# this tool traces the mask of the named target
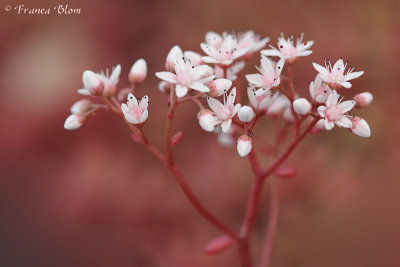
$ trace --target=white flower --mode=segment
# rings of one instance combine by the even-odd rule
[[[214,72],[217,78],[226,78],[232,81],[233,81],[237,80],[238,76],[237,75],[245,66],[245,61],[239,61],[226,69],[226,73],[225,74],[224,68],[222,68],[217,65],[215,65],[214,70]]]
[[[312,99],[319,103],[324,103],[332,90],[329,87],[325,82],[323,82],[320,74],[319,73],[316,77],[314,83],[313,80],[310,84],[309,89],[310,94]]]
[[[83,125],[85,118],[83,115],[79,114],[70,114],[72,115],[68,116],[66,120],[65,119],[64,128],[67,130],[75,130],[79,128]]]
[[[248,50],[245,56],[247,57],[252,55],[255,52],[263,48],[270,39],[271,38],[267,37],[260,39],[260,35],[256,35],[252,30],[241,33],[236,34],[237,40],[238,40],[238,44],[237,49],[239,50],[244,49],[248,49]]]
[[[241,106],[242,105],[238,104],[234,105],[235,100],[236,96],[236,88],[233,88],[229,94],[226,101],[225,100],[225,95],[224,98],[224,104],[223,104],[219,101],[213,98],[208,97],[207,100],[208,104],[215,115],[215,125],[221,124],[222,131],[226,133],[229,129],[231,125],[232,121],[232,119],[239,110]]]
[[[247,53],[250,47],[239,49],[238,44],[236,37],[232,35],[227,33],[223,33],[223,38],[218,34],[214,32],[208,32],[206,35],[206,43],[201,43],[201,47],[203,51],[208,55],[203,57],[202,56],[202,61],[207,63],[211,63],[218,64],[226,66],[231,65],[233,61],[241,57]]]
[[[255,113],[251,107],[247,106],[242,106],[238,112],[238,116],[240,121],[244,122],[248,122],[252,121],[255,116]]]
[[[241,135],[237,140],[237,151],[240,156],[243,157],[247,156],[250,153],[252,149],[252,139],[247,135]]]
[[[325,60],[325,61],[325,67],[315,63],[312,63],[314,67],[321,75],[322,80],[328,83],[332,89],[339,89],[342,87],[351,88],[352,84],[348,81],[359,77],[365,72],[363,71],[353,72],[355,66],[349,68],[345,75],[344,73],[347,63],[347,61],[345,65],[342,59],[340,59],[335,63],[333,68],[329,59]]]
[[[86,99],[82,99],[76,102],[71,106],[70,110],[72,114],[81,114],[86,112],[90,110],[92,106],[92,102],[90,100]]]
[[[116,86],[119,81],[119,77],[121,72],[121,65],[119,64],[113,68],[111,75],[110,76],[107,68],[106,73],[102,72],[98,74],[88,70],[83,73],[83,83],[85,88],[78,90],[78,93],[85,95],[101,95],[101,93],[105,96],[109,97],[115,94],[116,90]],[[101,92],[98,89],[101,88]]]
[[[367,106],[371,103],[373,99],[373,95],[371,93],[367,92],[363,92],[363,93],[358,94],[353,98],[356,102],[356,107],[358,108],[362,108]]]
[[[359,117],[355,117],[352,119],[353,123],[353,127],[350,129],[353,133],[362,137],[370,137],[371,135],[371,131],[369,126],[367,122],[363,119]]]
[[[192,65],[189,61],[185,61],[182,57],[176,60],[175,67],[175,73],[169,72],[157,72],[156,75],[159,78],[168,82],[176,84],[175,90],[178,98],[185,96],[190,88],[202,92],[209,92],[210,90],[205,84],[211,81],[214,77],[212,68],[206,65],[202,65],[196,66]]]
[[[212,132],[214,129],[215,124],[215,120],[213,114],[210,110],[206,109],[202,109],[198,114],[198,118],[201,128],[208,132]]]
[[[271,106],[278,95],[278,93],[275,93],[271,91],[266,94],[263,94],[259,96],[257,96],[256,91],[256,89],[250,86],[247,89],[248,97],[250,104],[256,111],[260,112],[264,112]]]
[[[328,97],[325,106],[318,107],[318,112],[321,117],[325,119],[325,127],[327,130],[331,130],[335,124],[340,127],[348,128],[352,128],[353,126],[352,120],[350,118],[351,116],[345,114],[353,108],[356,102],[350,100],[339,103],[339,96],[335,90],[333,90]]]
[[[257,88],[262,88],[258,90],[255,94],[260,95],[264,93],[271,88],[276,86],[280,84],[280,75],[282,71],[284,64],[284,60],[282,59],[277,62],[277,63],[273,61],[269,58],[262,56],[261,59],[261,66],[257,68],[261,74],[257,73],[258,74],[249,74],[245,76],[250,85]]]
[[[261,54],[267,56],[277,56],[288,61],[289,65],[290,64],[294,63],[297,58],[302,56],[306,56],[311,55],[312,51],[308,49],[313,45],[314,41],[309,41],[303,42],[304,33],[302,33],[297,39],[296,45],[294,45],[293,34],[291,38],[285,39],[282,32],[281,37],[278,37],[278,49],[271,45],[269,45],[272,49],[261,50]]]
[[[132,66],[129,73],[128,77],[130,82],[133,84],[137,84],[141,83],[146,79],[147,73],[147,64],[145,60],[143,59],[138,59]]]
[[[217,80],[210,81],[207,85],[210,90],[210,91],[208,94],[209,96],[214,97],[220,96],[226,93],[231,86],[232,85],[232,81],[228,79],[215,79]]]
[[[125,117],[125,119],[129,122],[133,124],[138,124],[142,123],[147,119],[148,115],[148,109],[147,111],[149,100],[148,96],[144,96],[140,102],[139,104],[136,98],[133,94],[129,93],[127,100],[127,104],[123,103],[121,104],[121,108]]]
[[[203,64],[201,59],[203,57],[199,54],[195,52],[191,51],[186,51],[183,53],[183,57],[184,57],[186,61],[188,61],[193,65],[195,66]]]
[[[300,115],[306,115],[310,112],[312,107],[310,102],[307,99],[303,98],[297,98],[293,103],[293,107],[295,112]]]

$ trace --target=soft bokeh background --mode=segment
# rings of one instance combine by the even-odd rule
[[[151,96],[150,115],[145,129],[157,145],[163,145],[161,133],[167,107],[162,95],[156,88],[157,82],[152,73],[163,69],[165,56],[175,43],[184,49],[197,51],[206,31],[241,30],[252,29],[273,39],[282,31],[288,34],[305,32],[307,39],[315,40],[314,53],[297,64],[295,74],[297,88],[304,94],[315,74],[310,62],[321,62],[324,55],[333,59],[343,56],[366,74],[354,82],[352,92],[371,91],[376,98],[370,108],[356,112],[369,122],[373,133],[371,139],[362,139],[342,129],[309,137],[288,161],[299,170],[295,180],[279,180],[281,209],[277,237],[272,260],[274,266],[399,266],[400,184],[399,166],[400,156],[398,107],[400,98],[399,51],[400,33],[400,1],[343,0],[331,1],[277,1],[204,0],[82,1],[72,0],[60,3],[83,9],[81,15],[16,15],[5,11],[2,6],[23,4],[28,7],[53,7],[59,4],[48,1],[1,1],[0,14],[0,105],[1,150],[0,157],[1,178],[0,183],[0,266],[193,266],[238,266],[235,247],[219,255],[209,257],[203,253],[204,245],[218,234],[189,204],[169,173],[140,146],[130,141],[126,126],[112,114],[101,112],[89,119],[83,128],[74,132],[64,131],[63,124],[71,104],[80,98],[75,92],[81,85],[81,75],[84,69],[100,70],[121,63],[123,68],[120,85],[128,85],[126,76],[132,63],[141,56],[148,61],[150,77],[137,94]],[[196,120],[196,109],[189,104],[179,108],[176,129],[184,129],[185,135],[176,152],[177,160],[199,197],[219,216],[236,228],[240,225],[252,177],[247,161],[238,157],[235,151],[217,145],[214,135],[201,131]],[[268,209],[267,183],[254,233],[252,246],[256,262],[264,235]],[[259,131],[268,131],[268,121],[263,121]],[[253,73],[256,59],[246,69]]]

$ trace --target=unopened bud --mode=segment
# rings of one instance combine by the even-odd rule
[[[210,110],[204,109],[205,110],[201,110],[198,114],[198,118],[201,128],[208,132],[212,132],[214,129],[215,124],[215,120],[213,114]]]
[[[84,87],[93,95],[101,95],[103,92],[104,86],[103,88],[103,83],[99,75],[89,70],[85,70],[83,74],[82,79]]]
[[[362,108],[367,106],[371,103],[373,99],[373,95],[371,93],[367,92],[363,92],[363,93],[358,94],[352,98],[356,101],[356,105],[354,105],[358,108]]]
[[[165,66],[168,71],[176,72],[174,67],[175,65],[175,61],[179,58],[181,58],[184,56],[180,47],[176,45],[177,46],[172,47],[167,56]]]
[[[66,120],[65,119],[64,128],[67,130],[75,130],[79,128],[83,125],[85,118],[85,117],[80,114],[70,114],[72,115],[68,116]]]
[[[71,106],[70,110],[72,114],[81,114],[86,112],[90,110],[92,106],[92,102],[90,100],[86,99],[82,99],[76,102]]]
[[[212,81],[207,84],[210,90],[210,91],[208,94],[209,96],[214,97],[220,96],[227,92],[228,90],[232,85],[232,81],[228,79],[217,79]]]
[[[174,147],[176,145],[182,140],[183,136],[183,131],[178,131],[175,135],[171,137],[171,143]]]
[[[132,66],[128,76],[130,83],[135,84],[139,84],[143,82],[146,78],[147,74],[147,64],[145,60],[143,59],[138,59]]]
[[[300,99],[296,99],[293,103],[293,107],[295,112],[300,115],[307,115],[310,111],[312,107],[310,102],[307,99],[303,98],[298,98]]]
[[[238,154],[242,157],[243,157],[247,156],[250,152],[252,148],[252,139],[247,135],[243,135],[239,137],[237,141],[237,148]]]
[[[252,121],[255,116],[255,113],[251,107],[247,106],[242,106],[244,107],[241,107],[238,113],[238,118],[239,116],[240,121],[244,122],[248,122]]]
[[[370,137],[371,135],[371,131],[369,126],[367,122],[363,119],[359,117],[355,117],[352,119],[353,123],[353,127],[349,130],[352,132],[357,135],[361,137]]]

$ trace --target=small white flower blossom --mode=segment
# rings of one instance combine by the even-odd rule
[[[203,62],[217,64],[225,66],[231,65],[234,60],[238,59],[246,54],[250,48],[248,47],[242,48],[238,48],[238,42],[235,36],[224,32],[222,37],[218,34],[214,32],[208,32],[205,37],[206,43],[200,43],[202,50],[208,55],[201,58]]]
[[[179,59],[183,57],[183,53],[181,49],[178,45],[175,45],[175,46],[171,48],[168,54],[166,59],[165,68],[169,71],[173,72],[175,68],[175,64],[177,59]]]
[[[237,140],[237,151],[240,156],[243,157],[247,156],[250,153],[252,149],[252,139],[247,135],[241,135]]]
[[[217,65],[215,65],[214,70],[214,72],[217,78],[226,78],[232,81],[233,81],[237,80],[238,76],[236,75],[246,66],[245,61],[239,61],[226,69],[226,73],[225,74],[224,68],[222,68]]]
[[[92,106],[92,102],[90,100],[86,99],[82,99],[76,102],[71,106],[70,110],[72,114],[82,114],[90,110]]]
[[[121,72],[121,65],[119,64],[113,68],[111,75],[110,76],[107,68],[105,72],[98,73],[98,74],[88,70],[83,73],[83,80],[84,88],[78,90],[78,93],[85,95],[97,95],[102,94],[107,97],[114,95],[116,91],[116,86],[119,81],[119,77]],[[101,93],[97,92],[95,88],[102,88]]]
[[[358,94],[353,98],[356,102],[356,107],[359,108],[363,108],[369,105],[373,100],[373,95],[371,93],[367,92],[363,92],[363,93]]]
[[[245,57],[249,57],[250,56],[255,52],[265,47],[267,43],[271,39],[268,37],[261,39],[259,34],[256,35],[253,31],[250,30],[243,33],[240,33],[236,34],[237,40],[238,40],[238,44],[237,49],[239,50],[244,49],[248,49],[247,54],[246,52]]]
[[[214,129],[215,124],[215,120],[213,114],[210,110],[206,109],[202,109],[198,114],[199,126],[200,124],[201,128],[208,132],[212,132]]]
[[[215,115],[215,125],[217,125],[221,124],[222,131],[225,133],[228,131],[231,125],[232,121],[232,119],[239,110],[241,106],[240,104],[234,104],[236,96],[236,88],[233,88],[229,94],[226,101],[225,100],[225,95],[224,98],[224,104],[223,104],[219,101],[216,99],[209,97],[207,99],[208,104]]]
[[[257,96],[263,94],[268,90],[273,87],[280,85],[280,75],[282,71],[284,64],[284,60],[282,59],[277,62],[272,61],[271,59],[264,56],[261,57],[261,66],[257,68],[261,74],[258,73],[254,74],[246,74],[246,78],[252,87],[262,88],[256,91]]]
[[[133,94],[129,93],[127,100],[127,104],[123,103],[121,104],[121,108],[125,117],[125,118],[129,123],[136,124],[140,124],[147,120],[148,114],[148,109],[147,111],[149,100],[148,96],[144,96],[139,103],[135,96]]]
[[[75,130],[79,128],[83,125],[85,118],[86,117],[81,114],[70,114],[72,115],[68,116],[66,120],[65,119],[64,128],[67,130]]]
[[[349,88],[353,85],[348,81],[359,77],[365,72],[363,71],[352,72],[356,66],[350,67],[347,71],[345,75],[344,72],[347,66],[347,61],[344,65],[343,59],[339,59],[332,68],[331,62],[328,58],[325,62],[325,67],[315,63],[312,63],[314,67],[320,74],[323,81],[327,82],[332,89],[339,89],[342,87]]]
[[[137,84],[141,83],[146,79],[147,73],[147,64],[145,60],[143,59],[138,59],[132,66],[129,73],[128,77],[130,82],[133,84]]]
[[[323,82],[320,74],[318,74],[315,79],[315,80],[310,83],[309,90],[311,97],[314,100],[318,103],[325,103],[326,100],[332,90],[330,88],[327,83]]]
[[[247,106],[243,106],[239,109],[238,113],[238,117],[240,121],[244,122],[248,122],[252,121],[255,116],[255,112],[254,111],[251,107]]]
[[[325,106],[318,107],[318,112],[321,117],[325,119],[325,127],[327,130],[331,130],[335,124],[340,127],[349,128],[353,128],[353,123],[350,115],[345,114],[350,111],[354,106],[356,102],[351,100],[346,101],[342,102],[339,101],[339,95],[334,89],[328,97],[327,102],[326,100]]]
[[[181,98],[187,94],[189,88],[201,92],[208,92],[211,90],[205,85],[209,82],[214,79],[213,71],[212,68],[207,65],[202,65],[196,66],[192,65],[189,61],[185,61],[182,57],[176,60],[175,67],[175,73],[163,71],[164,72],[157,72],[156,76],[161,79],[176,85],[175,89],[177,97]]]
[[[277,92],[273,92],[271,91],[266,94],[264,94],[257,96],[256,91],[257,90],[253,87],[249,86],[247,89],[248,97],[250,104],[256,111],[261,112],[265,112],[273,103],[276,98],[279,94]]]
[[[361,137],[370,137],[371,135],[371,131],[369,126],[367,122],[363,119],[359,117],[355,117],[352,119],[353,123],[353,127],[349,130],[352,132],[357,135]]]
[[[278,37],[278,48],[273,47],[275,46],[269,45],[271,49],[262,50],[260,54],[267,56],[277,56],[283,59],[287,60],[287,63],[292,64],[295,62],[298,57],[311,55],[312,51],[308,49],[313,45],[314,41],[307,41],[303,42],[304,33],[302,33],[297,39],[296,45],[294,45],[293,34],[289,39],[285,39],[282,32],[281,37]]]
[[[293,108],[296,113],[303,116],[308,114],[311,110],[312,106],[310,102],[307,99],[303,98],[297,98],[293,103]]]

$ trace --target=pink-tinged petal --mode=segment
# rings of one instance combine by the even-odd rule
[[[208,97],[207,100],[207,102],[209,106],[213,112],[218,113],[218,111],[223,109],[224,107],[222,103],[215,99],[210,97]]]
[[[180,98],[184,97],[187,93],[188,91],[188,87],[180,85],[181,84],[177,84],[175,89],[177,97]]]
[[[336,90],[333,90],[329,95],[326,102],[326,106],[328,107],[332,105],[336,105],[338,103],[339,95],[340,94],[337,94]]]
[[[232,112],[232,117],[236,115],[235,114],[240,110],[241,106],[241,103],[240,105],[239,103],[235,105]]]
[[[304,51],[303,51],[299,53],[298,53],[295,55],[299,57],[302,56],[308,56],[312,54],[312,51],[310,50],[306,50]]]
[[[82,89],[78,89],[78,91],[77,92],[82,95],[91,95],[90,91],[88,89],[84,88]]]
[[[213,74],[213,70],[210,66],[206,65],[200,65],[191,69],[190,72],[192,76],[192,80],[196,81],[196,80],[200,79],[200,78],[205,76],[209,76]]]
[[[127,113],[129,113],[129,109],[128,106],[124,103],[122,103],[121,105],[121,109],[125,115],[126,112]]]
[[[303,51],[309,49],[314,43],[314,41],[312,40],[309,41],[308,40],[304,46],[303,44],[301,48]]]
[[[266,45],[270,40],[270,38],[269,37],[265,37],[264,39],[258,41],[253,45],[252,50],[253,51],[257,51],[265,47]]]
[[[208,44],[215,47],[219,47],[221,44],[223,40],[220,34],[219,34],[215,32],[209,31],[211,32],[207,32],[205,36],[205,39],[207,43]]]
[[[345,81],[346,81],[358,78],[359,77],[364,74],[364,71],[359,71],[355,72],[352,72],[346,75],[345,76]]]
[[[143,97],[140,102],[139,107],[142,110],[147,110],[149,101],[149,97],[147,95]]]
[[[326,111],[326,107],[324,106],[319,106],[318,109],[318,114],[323,118],[326,116],[325,111]]]
[[[350,82],[344,81],[346,82],[340,82],[339,84],[343,86],[345,88],[351,88],[352,86]]]
[[[249,48],[246,48],[238,50],[234,53],[234,59],[238,58],[244,55],[248,52]]]
[[[200,46],[204,53],[205,53],[209,56],[212,56],[213,52],[215,52],[216,51],[214,47],[211,46],[204,43],[201,43]],[[203,58],[202,60],[204,61]]]
[[[194,82],[190,84],[189,83],[189,87],[192,89],[202,92],[210,92],[210,89],[206,86],[203,84],[199,82]]]
[[[226,121],[221,124],[221,126],[222,132],[226,133],[228,132],[232,122],[232,119],[230,119]]]
[[[261,59],[261,71],[262,73],[267,72],[272,72],[276,71],[274,69],[273,63],[272,65],[271,59],[268,58],[264,56],[262,56]]]
[[[139,123],[143,123],[148,117],[148,110],[145,110],[142,114],[140,118]]]
[[[340,127],[347,128],[351,128],[353,127],[353,123],[352,122],[348,117],[344,116],[341,117],[341,118],[335,121],[335,124],[339,126]]]
[[[138,102],[135,96],[131,93],[129,93],[127,99],[127,104],[130,110],[133,106],[138,106]]]
[[[316,63],[312,63],[314,68],[322,75],[324,76],[321,78],[328,77],[329,73],[329,71],[324,67]]]
[[[344,63],[342,59],[339,59],[339,61],[338,59],[332,68],[334,70],[340,71],[340,73],[343,73],[344,71]]]
[[[200,59],[204,62],[207,63],[215,64],[219,62],[218,61],[212,57],[208,56],[204,56]]]
[[[262,55],[267,56],[275,56],[282,57],[282,56],[281,52],[275,49],[264,49],[266,50],[262,50],[261,53]]]
[[[182,72],[186,71],[186,63],[183,58],[176,58],[174,66],[175,72],[177,75]]]
[[[309,89],[310,95],[312,99],[314,99],[315,93],[315,86],[313,80],[310,84]]]
[[[232,64],[233,60],[225,60],[221,62],[219,62],[220,64],[228,66],[228,65]]]
[[[236,96],[236,88],[234,87],[229,94],[229,95],[227,99],[227,103],[228,105],[230,104],[234,104]]]
[[[280,59],[277,63],[276,67],[276,71],[278,75],[278,77],[281,73],[284,66],[284,65],[285,60],[284,59]]]
[[[111,75],[110,78],[110,82],[114,85],[115,85],[119,82],[119,78],[121,71],[121,66],[119,63],[113,70]]]
[[[357,101],[347,100],[349,101],[345,101],[341,103],[337,106],[342,114],[343,114],[349,111],[355,106],[356,102]]]
[[[333,128],[335,124],[334,123],[329,121],[326,119],[325,120],[325,128],[326,130],[330,130],[333,129]]]
[[[207,77],[203,79],[200,79],[199,82],[203,84],[206,84],[213,80],[215,80],[213,79],[217,76],[216,75],[212,75],[212,76]]]
[[[175,83],[177,82],[176,79],[177,78],[175,74],[171,72],[168,72],[164,71],[162,72],[156,72],[155,74],[158,78],[166,81],[171,83]]]
[[[254,85],[258,87],[262,87],[264,84],[262,80],[262,75],[261,75],[257,73],[258,74],[248,74],[245,76],[247,80],[249,83]]]

